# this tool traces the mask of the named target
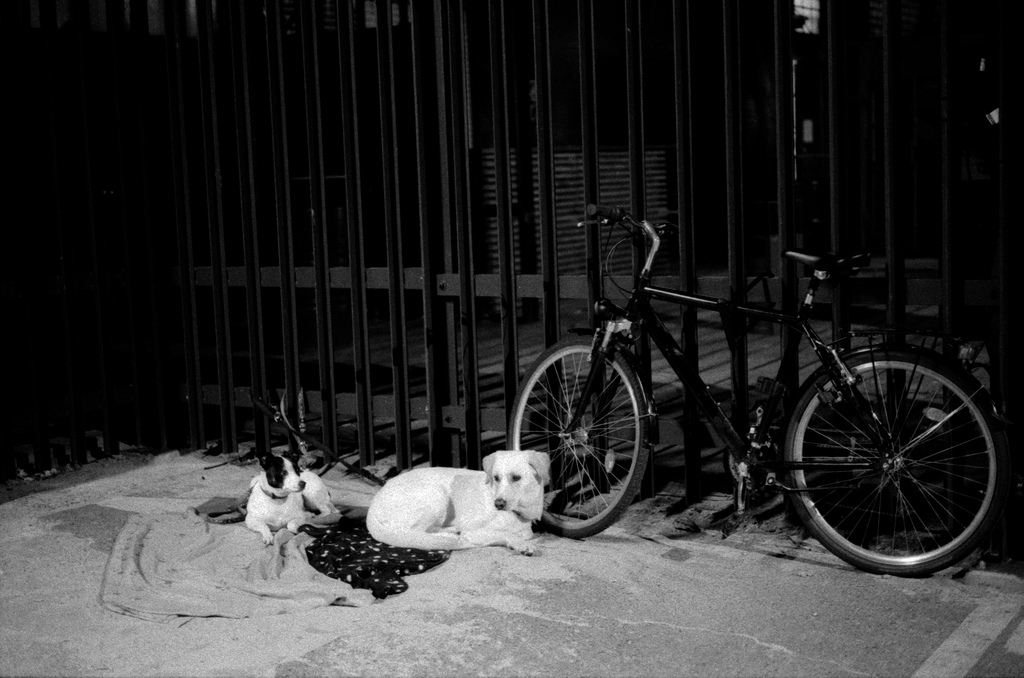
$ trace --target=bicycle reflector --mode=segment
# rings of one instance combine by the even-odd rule
[[[984,343],[980,341],[966,341],[959,345],[958,352],[958,359],[967,364],[972,364],[977,358]]]

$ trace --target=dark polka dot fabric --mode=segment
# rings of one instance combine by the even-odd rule
[[[306,547],[307,559],[314,568],[326,575],[345,582],[356,588],[370,589],[374,597],[381,599],[404,591],[409,587],[402,577],[427,571],[448,559],[451,551],[441,550],[424,550],[393,547],[373,539],[370,535],[363,521],[343,519],[338,523],[325,528],[306,524],[301,529],[317,539]]]

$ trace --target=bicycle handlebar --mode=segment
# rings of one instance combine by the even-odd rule
[[[611,224],[624,222],[629,226],[634,226],[642,229],[649,243],[646,260],[640,277],[649,278],[654,259],[660,246],[660,238],[656,227],[650,222],[646,220],[637,220],[619,207],[612,205],[587,204],[585,214],[589,217],[602,219]]]
[[[613,205],[605,205],[589,204],[586,208],[586,216],[601,218],[613,223],[621,221],[628,216],[626,212]]]

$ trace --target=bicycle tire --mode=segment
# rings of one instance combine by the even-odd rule
[[[869,402],[879,430],[885,430],[894,442],[881,450],[870,442],[866,426],[842,400],[832,402],[833,387],[823,370],[810,377],[801,390],[784,440],[783,459],[792,463],[852,459],[887,461],[884,467],[858,470],[816,469],[790,471],[786,474],[794,509],[807,529],[832,553],[860,569],[879,574],[923,576],[956,564],[978,547],[1000,516],[1010,487],[1010,460],[1005,433],[993,416],[989,395],[975,378],[938,355],[908,348],[884,345],[847,352],[842,360],[858,379],[857,387]]]
[[[548,531],[564,537],[583,538],[599,533],[615,522],[636,497],[648,462],[647,429],[647,400],[629,354],[617,353],[612,360],[604,360],[604,389],[593,399],[577,432],[565,431],[578,402],[582,387],[591,368],[592,342],[579,338],[569,338],[547,348],[533,364],[522,381],[513,404],[507,440],[510,449],[529,449],[547,452],[551,457],[551,480],[546,492],[542,523]]]

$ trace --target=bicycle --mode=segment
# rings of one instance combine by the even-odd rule
[[[603,297],[595,302],[596,328],[544,349],[521,382],[512,408],[507,443],[510,449],[536,449],[550,453],[552,466],[542,522],[549,532],[578,539],[602,532],[636,499],[657,431],[658,409],[641,376],[641,363],[633,349],[645,334],[660,351],[690,398],[694,398],[706,421],[725,442],[737,513],[743,514],[752,493],[785,492],[807,531],[836,556],[861,569],[878,574],[922,576],[956,564],[976,549],[998,520],[1009,491],[1011,475],[1006,434],[986,389],[969,370],[981,345],[940,335],[959,350],[956,358],[947,357],[934,348],[890,341],[891,328],[844,333],[844,337],[868,337],[867,345],[844,349],[842,340],[825,343],[809,322],[816,294],[825,279],[840,282],[870,264],[870,253],[849,256],[789,249],[784,256],[813,270],[804,299],[795,313],[684,292],[652,284],[652,269],[663,236],[675,227],[637,219],[615,206],[588,205],[584,224],[623,228],[629,233],[623,239],[647,245],[646,257],[624,308]],[[725,315],[792,327],[775,379],[764,379],[765,398],[745,436],[731,422],[650,303],[655,300],[720,311]],[[790,399],[780,380],[797,364],[801,339],[806,337],[820,364]]]

